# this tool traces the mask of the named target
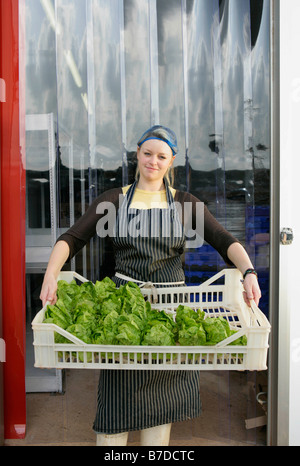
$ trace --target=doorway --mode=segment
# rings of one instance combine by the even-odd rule
[[[95,0],[27,0],[26,5],[26,230],[27,338],[30,343],[30,323],[39,308],[39,290],[51,249],[57,238],[75,222],[97,196],[108,189],[131,183],[135,173],[135,154],[137,138],[152,124],[161,123],[176,131],[180,151],[175,162],[175,188],[190,192],[205,202],[214,216],[244,244],[258,272],[263,295],[259,308],[269,317],[270,148],[270,0]],[[64,268],[74,270],[93,281],[111,274],[110,251],[100,238],[95,238]],[[186,251],[184,261],[187,285],[200,284],[226,266],[222,259],[207,243],[200,248]],[[64,393],[63,378],[60,372],[50,371],[45,379],[36,371],[32,372],[32,358],[28,357],[27,379],[28,394],[36,391]],[[247,395],[245,419],[256,418],[261,407],[255,396],[266,389],[260,375],[251,374],[243,380],[242,389]],[[231,390],[236,390],[235,374],[228,373],[219,386],[229,408]],[[249,431],[248,439],[255,442],[253,432],[262,426],[255,425]],[[232,416],[228,413],[228,426]],[[33,350],[29,344],[28,355]]]

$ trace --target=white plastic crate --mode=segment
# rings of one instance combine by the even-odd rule
[[[225,269],[214,276],[200,286],[178,287],[156,289],[155,295],[151,289],[143,289],[143,293],[151,303],[153,308],[170,312],[175,316],[178,305],[184,304],[196,310],[200,308],[206,313],[208,317],[223,316],[237,333],[214,346],[121,346],[93,345],[85,343],[61,328],[53,324],[43,323],[47,305],[37,314],[32,323],[34,338],[33,344],[35,351],[35,366],[42,368],[83,368],[165,370],[266,370],[267,364],[268,342],[270,330],[270,325],[266,317],[253,301],[251,309],[245,304],[242,296],[243,289],[240,272],[235,269]],[[58,278],[71,282],[74,278],[83,282],[87,280],[74,272],[61,272]],[[55,331],[69,339],[71,344],[56,344],[54,338]],[[228,345],[233,341],[245,334],[247,338],[247,346]]]

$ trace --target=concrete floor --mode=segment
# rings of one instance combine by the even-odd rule
[[[266,383],[266,376],[265,372],[260,373],[227,371],[202,371],[201,376],[201,393],[203,412],[199,418],[173,424],[171,432],[170,446],[266,446],[266,426],[255,428],[246,428],[246,419],[253,419],[261,416],[265,413],[256,399],[257,393],[265,389]],[[92,428],[96,405],[96,398],[98,379],[98,371],[85,369],[79,370],[65,370],[64,385],[64,393],[27,393],[27,428],[25,440],[5,440],[5,446],[95,446],[95,434]],[[139,446],[139,432],[130,432],[128,446]]]

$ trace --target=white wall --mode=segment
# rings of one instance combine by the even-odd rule
[[[298,199],[300,195],[300,54],[300,30],[299,26],[300,10],[300,0],[280,0],[280,7],[280,228],[289,227],[293,229],[294,235],[294,240],[292,244],[287,246],[280,245],[279,300],[279,394],[278,417],[278,445],[300,445],[300,207]]]

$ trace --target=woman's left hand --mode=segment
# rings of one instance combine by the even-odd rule
[[[253,299],[257,306],[258,306],[260,298],[261,298],[261,292],[256,275],[254,274],[247,274],[245,278],[243,283],[244,287],[244,300],[249,307],[250,307],[250,301]]]

